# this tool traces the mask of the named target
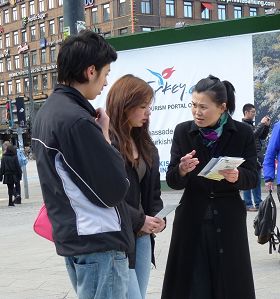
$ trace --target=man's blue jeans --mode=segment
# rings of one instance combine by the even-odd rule
[[[128,299],[145,299],[149,279],[151,267],[151,242],[150,235],[145,235],[136,239],[136,260],[135,269],[130,269],[129,276]]]
[[[128,260],[126,255],[124,252],[114,251],[107,251],[68,257],[65,256],[66,266],[70,279],[79,299],[127,299],[128,293],[128,285],[129,275]]]
[[[259,170],[258,173],[258,183],[256,187],[256,188],[248,190],[244,190],[243,193],[245,203],[247,208],[251,208],[254,207],[254,205],[252,199],[252,193],[254,198],[254,199],[255,207],[258,208],[262,200],[261,199],[261,170]]]

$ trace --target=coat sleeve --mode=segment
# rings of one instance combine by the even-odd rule
[[[238,182],[234,183],[236,188],[243,190],[252,189],[256,187],[258,181],[257,162],[257,158],[256,147],[255,138],[252,132],[253,131],[248,128],[244,128],[244,130],[247,129],[247,133],[244,137],[246,141],[243,151],[242,156],[245,160],[238,168],[239,172],[239,177]]]
[[[265,182],[272,181],[274,181],[275,177],[275,160],[277,156],[277,154],[280,150],[280,122],[278,122],[274,127],[272,131],[272,132],[266,151],[263,164],[263,168],[264,178]]]
[[[5,172],[5,162],[3,158],[1,160],[0,175],[0,181],[4,180],[3,179],[3,176]]]
[[[124,198],[129,187],[129,181],[127,178],[124,162],[119,152],[111,145],[106,141],[99,126],[95,122],[88,119],[79,119],[72,127],[63,145],[62,152],[64,153],[66,161],[70,161],[69,174],[71,178],[90,201],[97,205],[104,207],[113,207],[120,203]]]
[[[179,171],[179,165],[181,157],[185,155],[186,153],[182,154],[180,143],[181,133],[179,125],[177,125],[175,129],[171,148],[171,155],[170,162],[166,175],[166,181],[169,187],[170,187],[177,190],[184,189],[186,186],[189,178],[189,174],[186,174],[184,177],[180,176]]]
[[[269,126],[267,126],[263,123],[260,122],[254,129],[253,131],[254,133],[255,138],[258,139],[256,138],[263,140],[267,137],[269,130]]]

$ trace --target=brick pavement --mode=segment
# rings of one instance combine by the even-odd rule
[[[63,258],[56,255],[54,247],[52,243],[37,236],[32,230],[32,224],[41,204],[42,195],[40,190],[38,178],[34,161],[30,161],[27,168],[30,198],[23,201],[22,206],[11,207],[7,207],[7,194],[6,187],[1,184],[0,191],[0,291],[0,299],[72,299],[76,298],[69,281],[64,264]],[[257,299],[280,299],[279,276],[280,278],[280,255],[276,253],[268,255],[268,245],[261,245],[257,244],[253,231],[252,223],[256,213],[251,211],[248,215],[248,231],[252,262],[256,289]],[[147,299],[159,299],[168,250],[172,227],[174,212],[168,216],[168,224],[167,229],[156,237],[156,250],[157,268],[152,270],[148,290]],[[175,191],[173,192],[163,192],[163,198],[165,203],[177,202],[182,193]],[[278,211],[280,206],[277,200]]]

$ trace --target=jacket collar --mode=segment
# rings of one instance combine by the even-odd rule
[[[237,131],[236,125],[235,124],[231,116],[229,114],[227,122],[224,127],[225,130],[233,131]],[[199,133],[199,127],[194,123],[196,122],[192,121],[191,124],[189,131],[189,133],[194,133],[192,134]]]
[[[94,117],[96,117],[96,111],[94,108],[84,96],[76,89],[72,87],[61,84],[57,84],[54,89],[54,93],[67,93],[69,97],[73,100],[79,105],[85,109]]]
[[[254,121],[252,120],[247,119],[243,118],[242,117],[242,122],[244,122],[250,124],[252,126],[254,126]]]

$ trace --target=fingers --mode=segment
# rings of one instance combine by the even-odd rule
[[[186,175],[186,173],[190,172],[196,168],[197,164],[199,164],[199,162],[198,158],[193,158],[196,152],[194,149],[193,151],[187,154],[183,157],[180,160],[179,167],[179,171],[181,175]]]
[[[238,169],[233,169],[229,170],[222,170],[218,172],[223,175],[225,179],[226,180],[232,183],[234,183],[238,180],[239,176],[239,172]]]

